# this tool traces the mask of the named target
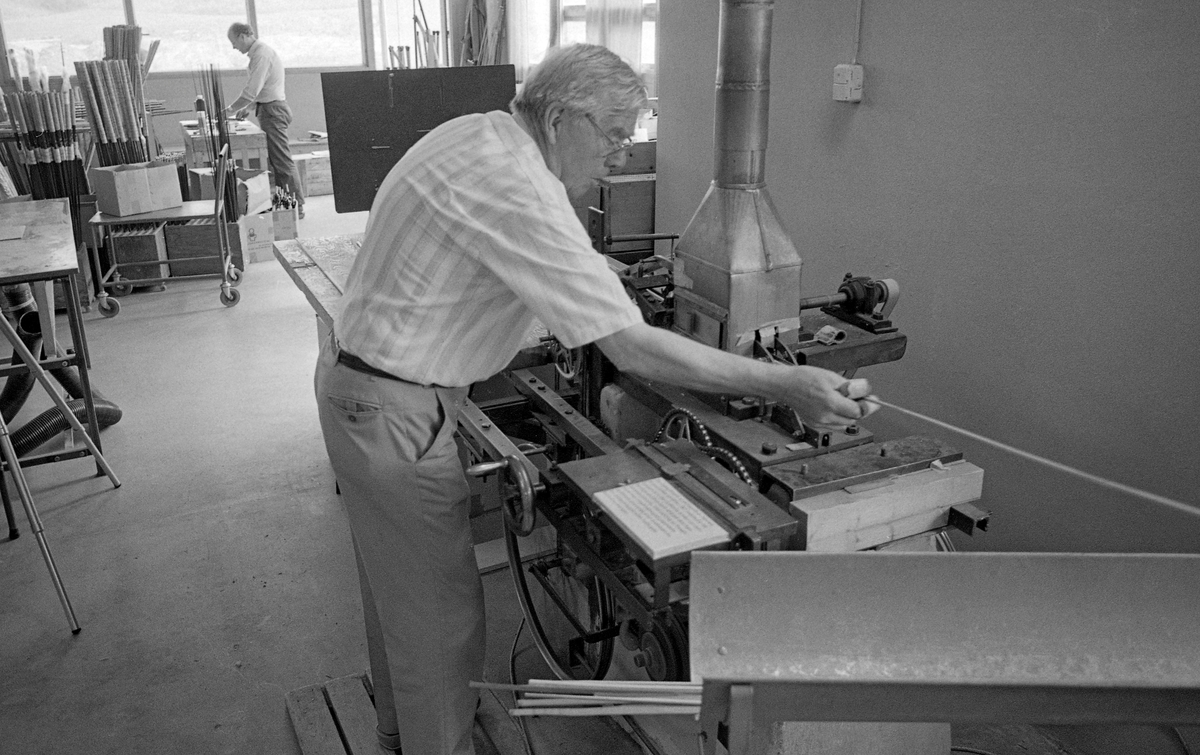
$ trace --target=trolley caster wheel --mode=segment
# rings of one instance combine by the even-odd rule
[[[242,279],[243,275],[242,271],[235,267],[231,266],[228,273],[228,279],[231,285],[235,287],[239,285]]]
[[[97,305],[100,312],[104,317],[109,318],[117,316],[120,311],[120,302],[110,297],[103,297],[98,300]]]
[[[117,283],[112,285],[111,290],[111,295],[121,297],[128,296],[133,292],[134,288],[131,283]]]
[[[220,295],[220,301],[227,307],[235,306],[240,300],[240,292],[236,289],[230,288],[227,292],[223,290]]]

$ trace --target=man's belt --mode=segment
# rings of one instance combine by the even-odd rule
[[[370,365],[358,357],[344,350],[339,350],[337,358],[337,362],[355,371],[372,376],[403,382],[411,382],[374,367]]]

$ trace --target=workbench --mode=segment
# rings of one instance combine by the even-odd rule
[[[37,303],[45,356],[39,363],[44,370],[53,370],[77,367],[84,396],[88,434],[98,448],[100,443],[98,422],[88,374],[90,364],[77,288],[78,261],[67,198],[0,204],[0,228],[5,229],[4,236],[14,235],[18,237],[0,240],[0,287],[25,283],[30,285]],[[66,310],[72,349],[66,350],[58,344],[53,286],[58,281],[66,293],[64,305]],[[28,466],[82,457],[92,453],[87,447],[77,447],[23,458],[20,465]],[[0,366],[0,378],[28,371],[24,364]]]
[[[267,170],[269,166],[266,135],[259,127],[248,121],[229,120],[227,123],[230,157],[237,167],[249,170]],[[188,169],[211,167],[213,163],[213,157],[210,141],[211,135],[200,128],[197,120],[181,120],[180,125],[183,135],[186,165]]]
[[[275,241],[274,246],[275,256],[313,307],[319,321],[323,327],[331,327],[336,314],[346,281],[363,239],[363,233],[341,236]]]

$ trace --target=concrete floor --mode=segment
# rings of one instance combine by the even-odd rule
[[[0,752],[57,753],[68,748],[97,753],[299,753],[283,702],[286,691],[367,669],[357,582],[348,531],[322,444],[311,385],[317,343],[312,309],[276,262],[250,264],[241,285],[242,301],[232,309],[220,305],[216,279],[172,283],[163,292],[138,292],[123,299],[121,314],[108,320],[94,310],[85,315],[94,386],[125,411],[121,422],[103,432],[104,453],[124,484],[115,490],[86,458],[26,470],[47,538],[84,631],[72,636],[24,514],[17,508],[21,537],[0,544]],[[568,719],[530,724],[535,755],[638,752],[609,721]],[[489,615],[488,679],[507,682],[508,656],[520,618],[506,571],[485,576]],[[955,743],[1000,755],[1065,752],[1014,726],[955,729]],[[301,235],[322,236],[362,231],[367,214],[335,215],[331,197],[311,198]],[[517,646],[522,673],[537,674],[538,660],[527,632]],[[50,404],[38,389],[12,424],[14,430]]]
[[[172,283],[162,292],[137,292],[122,299],[120,315],[108,320],[94,310],[84,315],[95,387],[125,412],[122,421],[102,432],[103,453],[123,484],[116,490],[86,458],[25,470],[46,535],[83,631],[72,636],[31,530],[16,500],[20,537],[0,544],[0,752],[57,753],[69,749],[99,753],[299,753],[283,701],[286,691],[362,671],[368,667],[357,582],[347,526],[321,440],[311,382],[317,347],[314,312],[278,262],[249,264],[235,308],[220,304],[216,278]],[[508,654],[520,618],[505,570],[485,576],[489,606],[489,680],[508,681]],[[531,726],[536,753],[635,752],[603,743],[621,738],[614,724],[595,722],[579,747],[562,728]],[[331,196],[311,199],[301,235],[321,236],[362,231],[367,213],[335,215]],[[38,388],[10,426],[14,430],[52,404]],[[518,648],[523,670],[539,662],[527,633]]]

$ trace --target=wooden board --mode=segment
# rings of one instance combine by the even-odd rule
[[[286,706],[302,755],[386,755],[391,752],[379,744],[376,732],[376,722],[370,677],[363,672],[295,689],[286,694]],[[523,744],[508,731],[502,731],[508,715],[485,697],[476,720],[473,738],[476,755],[523,755]],[[503,743],[505,750],[498,749],[497,742]]]
[[[793,502],[790,511],[800,521],[801,530],[797,537],[797,547],[805,550],[833,552],[862,550],[946,526],[949,508],[954,505],[980,499],[982,493],[983,470],[970,462],[960,461],[937,468],[931,468],[830,492]]]
[[[306,755],[344,755],[345,751],[321,684],[315,684],[290,691],[286,697],[286,706],[302,752]]]
[[[334,237],[278,241],[274,242],[274,254],[316,311],[318,317],[327,325],[332,325],[350,269],[362,243],[362,233]]]

